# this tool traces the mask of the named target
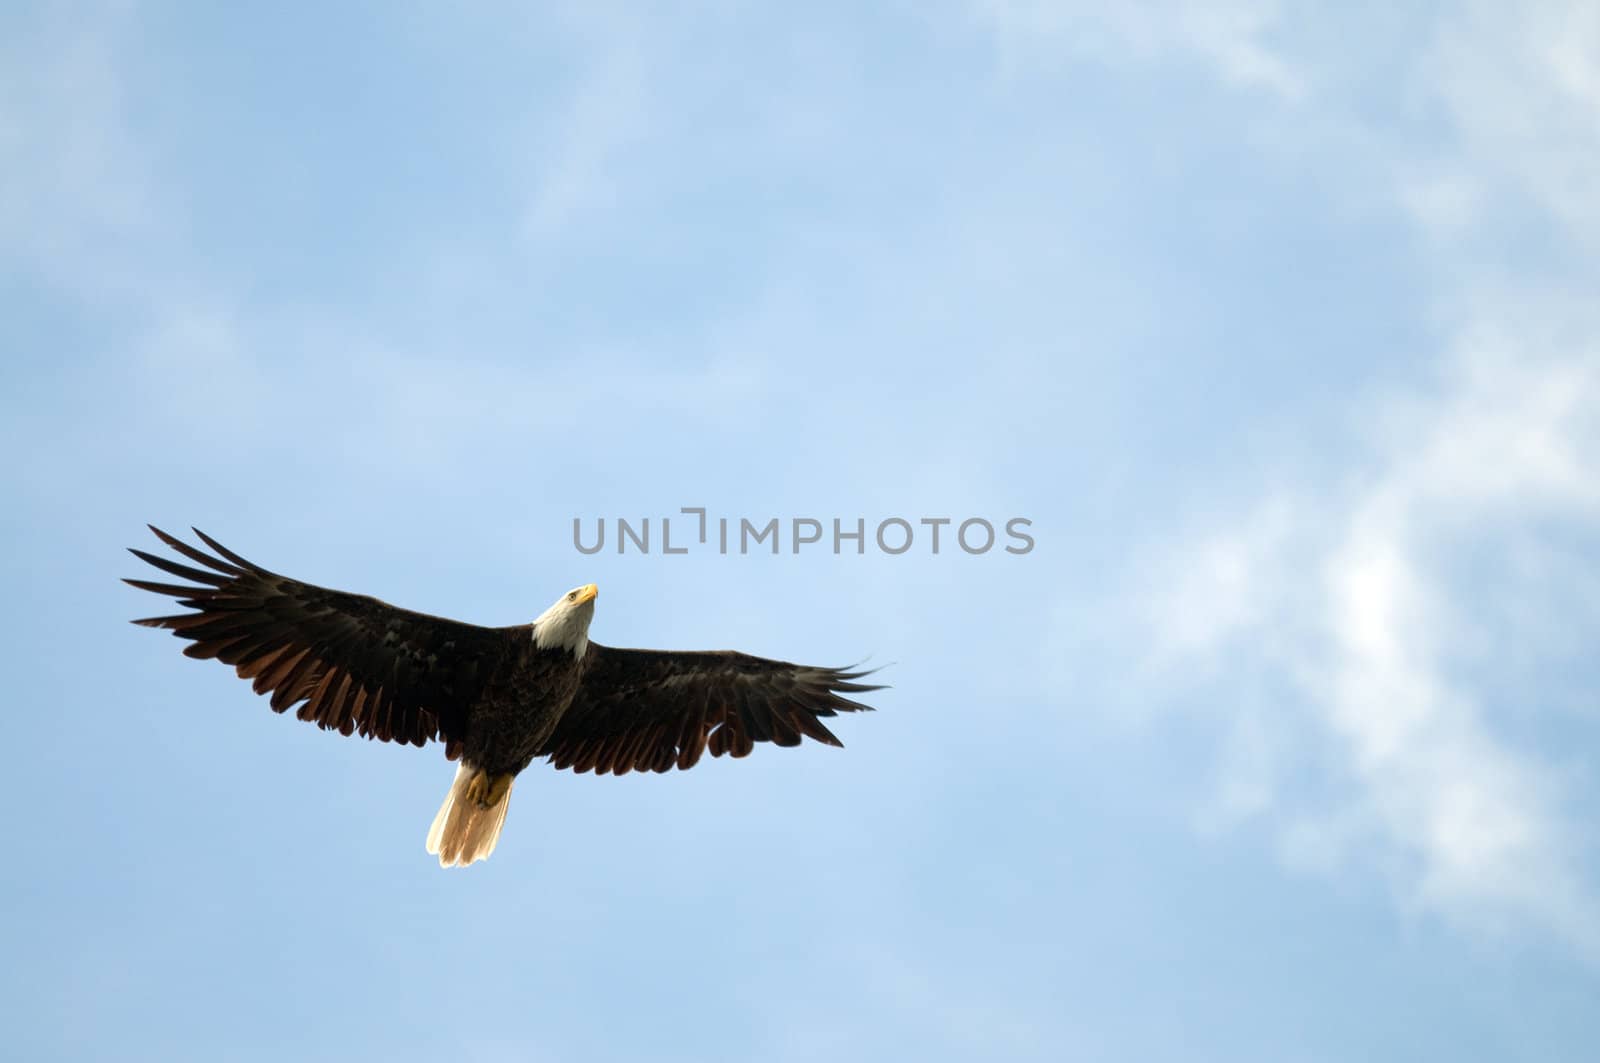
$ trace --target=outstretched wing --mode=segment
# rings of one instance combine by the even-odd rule
[[[756,742],[770,741],[782,746],[799,745],[803,735],[833,746],[843,745],[819,720],[842,711],[870,711],[870,707],[842,696],[882,689],[879,685],[854,682],[868,672],[803,666],[729,651],[679,652],[612,648],[590,642],[585,657],[585,672],[577,695],[541,751],[556,768],[623,774],[631,770],[662,771],[691,768],[708,748],[712,755],[748,756]]]
[[[195,529],[215,557],[152,526],[151,530],[173,550],[204,567],[196,568],[138,550],[130,551],[158,569],[191,582],[187,585],[127,579],[131,586],[176,598],[191,612],[133,621],[141,625],[168,629],[194,643],[183,650],[188,657],[218,659],[232,666],[260,694],[271,692],[271,708],[280,714],[299,702],[298,718],[338,732],[421,746],[430,739],[458,740],[486,680],[512,651],[521,628],[485,628],[396,608],[374,598],[325,589],[272,573],[238,556]]]

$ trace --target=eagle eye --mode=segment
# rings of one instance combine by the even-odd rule
[[[577,591],[572,591],[566,596],[568,601],[572,602],[576,601],[577,595]]]

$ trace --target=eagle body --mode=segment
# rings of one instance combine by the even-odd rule
[[[185,655],[227,663],[281,714],[295,706],[297,718],[340,733],[402,744],[444,743],[447,759],[459,761],[456,777],[427,835],[427,850],[444,866],[464,866],[486,858],[497,845],[515,777],[541,756],[556,768],[599,774],[690,769],[705,753],[746,757],[759,742],[792,747],[806,739],[842,746],[821,719],[871,708],[846,696],[883,688],[858,681],[868,672],[801,665],[727,650],[688,652],[613,648],[587,638],[599,590],[592,584],[570,590],[530,624],[488,628],[402,609],[371,597],[318,587],[257,566],[195,529],[208,552],[151,527],[160,540],[195,566],[134,549],[135,556],[187,583],[127,579],[137,588],[176,599],[187,612],[138,620],[135,624],[166,629],[189,642]]]
[[[571,704],[578,688],[582,670],[582,659],[567,649],[540,648],[531,633],[506,655],[500,669],[487,679],[454,751],[461,761],[457,775],[429,830],[426,851],[439,857],[442,867],[468,864],[488,857],[496,846],[506,815],[514,778],[532,762]]]
[[[539,649],[531,637],[526,637],[511,655],[503,672],[488,679],[460,740],[460,760],[492,775],[519,774],[536,758],[578,691],[584,661],[565,649]]]

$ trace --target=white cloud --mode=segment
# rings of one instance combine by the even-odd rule
[[[549,99],[530,98],[524,121],[526,192],[520,219],[520,234],[537,247],[575,236],[591,241],[593,229],[613,222],[661,190],[663,165],[672,163],[683,149],[672,126],[705,61],[694,48],[682,55],[687,27],[690,43],[704,47],[703,9],[686,21],[682,13],[666,17],[638,5],[595,1],[541,6],[534,12],[513,4],[504,16],[543,48],[555,47],[563,62]]]
[[[1479,220],[1483,207],[1484,191],[1479,180],[1462,172],[1442,173],[1423,167],[1415,167],[1399,176],[1399,193],[1402,204],[1425,229],[1436,236],[1451,237],[1460,235]]]
[[[536,136],[531,165],[534,181],[525,218],[526,233],[536,241],[556,236],[591,213],[612,207],[625,192],[619,174],[626,151],[648,134],[650,109],[645,80],[645,58],[638,31],[626,21],[607,17],[603,32],[595,33],[594,61],[582,71],[558,119]]]
[[[1478,694],[1456,665],[1463,648],[1512,636],[1518,604],[1484,601],[1471,582],[1451,573],[1451,559],[1518,535],[1537,536],[1542,522],[1557,517],[1600,532],[1600,345],[1537,354],[1496,330],[1469,332],[1437,392],[1391,404],[1374,441],[1375,459],[1346,486],[1274,490],[1269,503],[1169,551],[1160,570],[1167,575],[1141,612],[1169,679],[1185,664],[1228,675],[1236,691],[1276,685],[1293,693],[1272,718],[1247,699],[1229,708],[1229,768],[1218,804],[1225,814],[1281,809],[1285,853],[1298,865],[1342,867],[1358,852],[1375,851],[1411,901],[1476,927],[1530,920],[1578,941],[1600,957],[1600,906],[1574,855],[1582,849],[1557,755],[1513,743],[1494,726],[1497,713],[1537,714],[1543,690],[1525,691],[1532,704],[1501,706]],[[1333,803],[1300,817],[1292,809],[1304,796],[1284,792],[1272,762],[1290,736],[1304,740],[1307,722],[1331,744]],[[1514,596],[1543,593],[1513,574],[1495,584]]]
[[[1553,523],[1592,545],[1600,531],[1600,315],[1581,294],[1599,286],[1591,252],[1600,232],[1600,8],[1579,2],[1446,8],[1426,24],[1376,20],[1408,38],[1373,40],[1375,61],[1273,47],[1274,38],[1304,44],[1323,38],[1306,10],[1284,18],[1273,4],[1145,3],[1110,14],[1080,4],[990,0],[978,8],[1008,48],[1137,63],[1207,61],[1212,77],[1293,98],[1308,129],[1344,131],[1320,147],[1287,129],[1278,145],[1292,164],[1321,149],[1334,195],[1390,203],[1416,227],[1432,323],[1444,337],[1431,385],[1392,395],[1363,414],[1343,471],[1318,481],[1276,481],[1136,559],[1135,637],[1151,647],[1140,674],[1166,697],[1221,705],[1219,779],[1196,821],[1206,833],[1255,819],[1272,823],[1286,862],[1299,869],[1379,870],[1410,905],[1477,929],[1538,925],[1600,959],[1600,884],[1587,864],[1582,810],[1593,802],[1567,751],[1540,745],[1537,726],[1582,697],[1537,666],[1598,618],[1562,587],[1593,583],[1581,561],[1547,545]],[[1144,692],[1122,706],[1147,719]],[[1373,30],[1343,18],[1340,35]],[[1518,281],[1524,261],[1538,271],[1537,280]]]
[[[1160,649],[1164,655],[1181,658],[1212,649],[1247,630],[1260,625],[1285,574],[1270,567],[1269,560],[1278,556],[1286,536],[1291,532],[1292,510],[1286,498],[1270,498],[1226,531],[1205,535],[1184,547],[1180,562],[1169,565],[1159,596],[1148,601],[1153,609],[1144,619],[1161,631]]]
[[[1454,132],[1457,154],[1438,181],[1447,188],[1467,182],[1490,182],[1545,212],[1569,234],[1590,244],[1600,240],[1600,201],[1593,193],[1600,179],[1600,7],[1583,0],[1556,0],[1537,4],[1475,4],[1457,18],[1442,21],[1417,75],[1423,95],[1437,102]]]
[[[1123,4],[1098,4],[1061,0],[974,0],[975,17],[995,33],[1010,58],[1043,48],[1061,50],[1113,65],[1156,62],[1173,57],[1198,59],[1213,68],[1227,83],[1262,89],[1286,98],[1297,98],[1304,90],[1302,76],[1266,41],[1279,19],[1279,5],[1273,0],[1217,0],[1207,3],[1190,0],[1152,0]]]

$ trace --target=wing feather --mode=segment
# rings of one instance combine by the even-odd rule
[[[805,666],[728,651],[674,652],[611,648],[590,642],[585,658],[585,671],[579,692],[541,752],[555,768],[621,774],[632,770],[661,772],[693,767],[703,755],[746,757],[759,741],[794,747],[807,738],[830,745],[843,745],[818,718],[845,712],[870,710],[869,706],[844,696],[883,689],[880,685],[856,682],[870,672]]]
[[[135,624],[166,629],[189,642],[185,655],[229,663],[280,714],[299,704],[296,716],[330,730],[417,745],[439,737],[449,741],[463,734],[479,693],[498,667],[509,658],[525,628],[485,628],[400,609],[376,599],[323,588],[278,575],[246,560],[195,528],[211,554],[152,526],[156,538],[197,567],[136,549],[130,552],[163,573],[190,581],[187,585],[137,579],[124,580],[134,587],[176,599],[191,612],[135,620]]]

